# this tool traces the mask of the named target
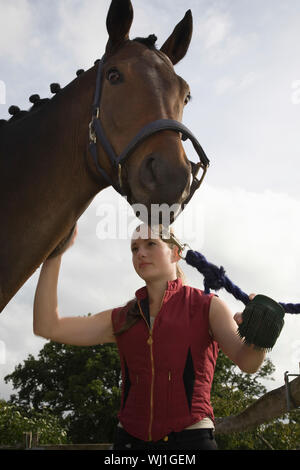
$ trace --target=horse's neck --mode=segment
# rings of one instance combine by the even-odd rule
[[[7,164],[8,172],[14,166],[16,170],[24,164],[30,174],[37,173],[41,182],[45,177],[49,185],[54,175],[56,184],[59,174],[65,182],[65,177],[73,177],[75,173],[85,171],[84,152],[87,146],[88,124],[91,114],[92,93],[86,90],[84,86],[79,87],[75,80],[56,96],[37,111],[29,112],[27,116],[3,127],[0,145],[0,164]],[[48,174],[43,174],[41,168],[47,168]],[[15,171],[14,177],[18,176]],[[25,178],[23,173],[22,180]]]
[[[32,213],[45,212],[51,207],[51,214],[64,215],[70,211],[75,212],[75,206],[95,194],[100,189],[91,178],[88,172],[85,160],[88,142],[88,123],[91,115],[91,111],[92,91],[88,93],[83,86],[81,91],[75,81],[61,92],[61,96],[57,96],[38,111],[34,112],[18,122],[6,126],[8,131],[5,140],[5,146],[0,144],[1,194],[5,191],[5,202],[2,198],[1,207],[4,213],[10,199],[13,204],[17,193],[18,201],[17,210],[24,211],[29,218]],[[31,223],[41,223],[34,216]]]
[[[88,141],[88,124],[93,96],[93,87],[80,89],[80,84],[75,81],[44,107],[16,123],[7,125],[0,144],[0,209],[1,219],[0,242],[0,291],[5,292],[5,299],[0,300],[0,311],[7,302],[50,253],[67,233],[101,188],[91,178],[86,166],[85,157]],[[87,79],[93,79],[91,70]]]

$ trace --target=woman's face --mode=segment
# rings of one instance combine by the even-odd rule
[[[169,245],[153,234],[149,228],[141,225],[134,233],[132,237],[131,243],[132,259],[135,270],[140,277],[145,281],[164,280],[171,280],[176,279],[176,263],[179,259],[176,253],[176,248],[170,249]]]

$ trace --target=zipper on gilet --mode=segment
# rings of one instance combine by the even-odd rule
[[[158,314],[160,311],[165,297],[165,293],[164,295],[160,306],[160,308],[154,320],[152,327],[150,327],[147,321],[140,305],[140,303],[138,300],[138,306],[141,314],[148,328],[149,332],[149,336],[147,340],[147,344],[148,344],[150,349],[151,371],[152,374],[151,379],[150,404],[150,418],[148,432],[148,440],[152,442],[152,435],[153,413],[153,406],[154,406],[153,402],[154,382],[155,370],[154,366],[153,349],[153,335],[152,337],[154,325]]]

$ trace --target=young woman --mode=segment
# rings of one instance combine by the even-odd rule
[[[131,242],[132,259],[135,272],[145,281],[145,286],[137,290],[135,298],[122,307],[113,308],[88,317],[59,317],[57,297],[57,285],[62,255],[45,261],[41,269],[34,300],[34,333],[57,342],[82,346],[116,342],[119,350],[122,372],[122,399],[114,446],[115,450],[142,449],[190,449],[205,450],[218,449],[214,437],[214,417],[210,399],[210,391],[219,348],[244,372],[255,373],[264,360],[265,353],[243,343],[237,333],[237,325],[241,321],[241,314],[233,315],[223,301],[214,295],[206,295],[199,289],[185,285],[184,277],[178,265],[180,258],[177,246],[168,243],[143,224],[134,231]],[[69,245],[73,244],[77,235],[77,229]]]

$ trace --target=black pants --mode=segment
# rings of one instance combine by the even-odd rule
[[[163,439],[156,442],[143,441],[132,436],[121,427],[117,426],[113,449],[114,450],[190,450],[217,450],[217,445],[214,437],[214,433],[212,429],[204,429],[184,430],[180,432],[173,432],[169,434],[167,440]]]

